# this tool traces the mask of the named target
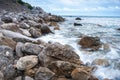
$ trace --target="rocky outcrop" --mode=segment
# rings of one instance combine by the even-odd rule
[[[82,48],[90,48],[92,50],[98,50],[101,46],[100,38],[96,37],[91,37],[87,36],[85,37],[84,37],[80,40],[78,44],[80,44]]]

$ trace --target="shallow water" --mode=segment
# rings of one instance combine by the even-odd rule
[[[115,30],[118,28],[120,28],[120,18],[109,18],[101,17],[103,18],[95,17],[91,18],[87,17],[82,17],[81,24],[84,26],[73,26],[74,20],[75,22],[75,17],[65,17],[66,19],[66,21],[62,23],[59,24],[61,29],[62,30],[56,31],[55,30],[55,34],[50,34],[39,38],[47,42],[49,41],[54,42],[60,42],[62,44],[68,44],[72,46],[76,52],[80,57],[81,60],[85,63],[89,63],[91,66],[92,61],[97,58],[108,59],[110,63],[110,66],[106,67],[96,66],[99,68],[93,73],[101,80],[105,79],[103,78],[108,78],[114,80],[120,80],[120,47],[120,31]],[[78,37],[82,35],[95,36],[101,37],[100,38],[103,43],[108,43],[110,46],[110,51],[106,52],[101,48],[99,51],[92,52],[88,52],[80,49],[80,46],[76,43],[81,39]]]

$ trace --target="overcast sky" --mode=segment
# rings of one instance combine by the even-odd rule
[[[120,0],[22,0],[29,3],[34,6],[39,6],[45,10],[47,12],[54,13],[52,14],[65,15],[81,15],[96,16],[120,16]]]

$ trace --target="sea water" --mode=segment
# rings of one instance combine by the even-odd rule
[[[106,59],[110,62],[110,66],[104,67],[95,65],[98,67],[96,71],[93,74],[99,78],[100,80],[104,80],[102,79],[107,78],[113,80],[120,80],[120,31],[116,30],[119,28],[120,28],[120,18],[118,17],[80,17],[83,19],[79,22],[83,25],[81,26],[74,26],[75,18],[77,17],[65,17],[67,21],[60,23],[59,22],[60,30],[53,32],[56,34],[52,34],[46,35],[45,36],[38,38],[44,40],[46,42],[50,41],[53,42],[58,42],[62,44],[67,44],[73,47],[75,52],[80,56],[80,58],[85,64],[88,63],[92,66],[92,61],[96,59]],[[104,43],[109,44],[110,49],[111,50],[106,52],[102,49],[94,52],[89,52],[82,50],[81,49],[79,44],[78,46],[78,41],[81,39],[80,36],[84,36],[84,35],[96,37],[96,36],[101,38],[99,39]]]

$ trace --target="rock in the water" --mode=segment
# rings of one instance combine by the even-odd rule
[[[87,71],[80,68],[77,68],[73,70],[71,74],[73,80],[99,80],[93,76],[88,72]]]
[[[38,61],[38,57],[34,55],[29,55],[31,56],[25,56],[20,58],[17,62],[16,66],[18,70],[28,70],[32,68],[36,65],[37,65]]]
[[[91,63],[93,64],[101,66],[105,66],[105,67],[110,65],[109,61],[106,59],[96,59]]]
[[[52,78],[52,77],[56,74],[52,72],[52,71],[45,67],[40,67],[36,73],[35,78],[35,80],[48,80]]]
[[[74,26],[82,26],[82,24],[80,23],[74,23]]]
[[[47,25],[42,25],[41,30],[42,34],[44,34],[53,33]]]
[[[16,51],[15,49],[16,53],[16,56],[20,58],[21,57],[23,57],[24,53],[23,55],[22,48],[24,44],[20,42],[18,42],[16,46]]]
[[[5,16],[1,18],[1,22],[2,21],[5,23],[12,23],[13,21],[11,17],[5,17]]]
[[[22,52],[30,55],[37,55],[42,51],[43,47],[39,45],[31,43],[25,43],[22,48]]]
[[[88,37],[83,37],[79,42],[80,45],[84,48],[91,48],[93,50],[98,50],[101,46],[100,38],[96,37],[92,37],[86,36]]]
[[[34,80],[34,79],[28,76],[25,76],[25,80]],[[15,79],[16,80],[22,80],[22,77],[20,76]]]
[[[51,22],[49,25],[49,26],[53,26],[54,28],[54,30],[60,30],[60,29],[59,25],[55,22]]]
[[[74,20],[82,20],[82,19],[78,17]]]
[[[4,76],[2,72],[0,70],[0,80],[4,80]]]
[[[41,30],[39,29],[31,28],[29,31],[31,35],[33,38],[37,38],[41,36],[42,34],[41,35]]]
[[[2,30],[3,29],[10,30],[10,31],[22,33],[22,32],[19,28],[17,24],[13,23],[8,23],[1,25]]]
[[[0,37],[0,45],[5,45],[11,47],[14,51],[16,44],[16,43],[12,38],[4,37]]]
[[[103,46],[104,52],[108,52],[112,49],[110,49],[110,45],[106,43],[107,44],[103,44]]]
[[[51,63],[52,61],[56,61],[61,60],[62,61],[66,61],[77,64],[81,64],[80,58],[79,55],[78,55],[72,50],[68,48],[67,48],[63,45],[59,43],[53,43],[55,44],[51,44],[46,47],[39,55],[39,59],[40,61],[43,65],[47,65]]]

